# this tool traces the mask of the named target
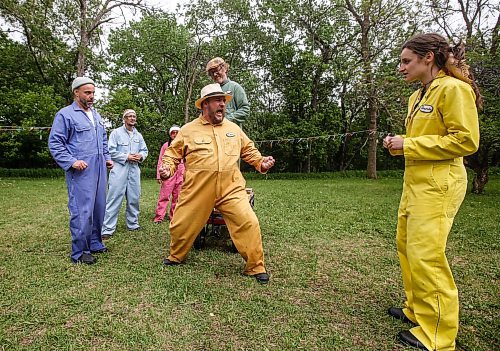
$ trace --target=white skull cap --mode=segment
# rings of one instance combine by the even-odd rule
[[[94,85],[95,87],[95,84],[93,80],[87,77],[78,77],[74,79],[72,83],[72,91],[73,91],[83,85],[90,84]]]
[[[180,127],[179,126],[174,124],[170,129],[169,131],[169,135],[174,131],[180,131]]]

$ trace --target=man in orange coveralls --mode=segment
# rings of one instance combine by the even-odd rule
[[[210,84],[201,89],[201,98],[196,101],[195,106],[203,111],[200,117],[183,126],[163,157],[163,165],[159,172],[163,180],[173,175],[182,159],[185,160],[185,179],[173,219],[170,224],[170,255],[162,262],[168,266],[177,265],[183,261],[191,248],[196,237],[205,224],[214,206],[222,213],[234,244],[246,262],[244,274],[255,277],[258,282],[264,284],[269,281],[269,276],[264,266],[264,257],[259,222],[249,202],[245,187],[245,181],[238,167],[238,161],[240,157],[246,162],[255,167],[259,172],[264,173],[274,166],[275,161],[272,156],[263,157],[250,140],[238,125],[224,118],[226,102],[231,101],[232,96],[223,92],[219,84]]]

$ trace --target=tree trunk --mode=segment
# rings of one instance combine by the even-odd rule
[[[319,88],[322,72],[323,74],[322,69],[318,68],[314,76],[311,92],[312,97],[311,98],[311,109],[313,114],[317,112],[319,99]]]
[[[361,57],[364,71],[364,75],[363,79],[368,97],[368,108],[366,111],[366,115],[368,122],[368,127],[370,131],[368,142],[368,148],[367,177],[373,179],[377,179],[376,168],[377,136],[376,132],[377,124],[376,91],[373,87],[372,54],[370,49],[369,34],[372,24],[370,20],[371,1],[366,3],[363,0],[360,7],[363,12],[362,14],[357,12],[351,0],[345,0],[347,10],[351,12],[360,27],[361,35]]]
[[[343,123],[343,135],[342,139],[338,153],[339,154],[339,170],[341,171],[345,170],[344,166],[345,162],[347,147],[347,138],[346,134],[348,129],[348,125],[346,109],[345,104],[345,99],[346,83],[344,82],[342,91],[340,97],[341,116]]]
[[[348,116],[346,104],[346,99],[345,95],[347,91],[347,82],[343,81],[342,90],[340,96],[340,100],[341,118],[343,126],[342,131],[343,136],[342,137],[338,152],[337,153],[339,161],[338,168],[339,171],[345,171],[350,165],[354,155],[348,159],[347,155],[350,138],[347,134],[351,128],[352,122],[356,117],[357,113],[356,113],[351,110]]]
[[[200,74],[199,65],[199,60],[201,53],[201,45],[198,45],[195,52],[189,61],[186,60],[186,67],[185,65],[186,72],[186,76],[192,68],[191,74],[186,81],[187,89],[187,94],[184,109],[184,122],[187,123],[190,121],[189,111],[189,107],[191,103],[191,98],[193,93],[193,89],[198,78]]]
[[[480,145],[479,150],[474,154],[465,158],[465,164],[470,168],[474,170],[474,176],[472,184],[472,192],[476,194],[482,194],[487,183],[489,179],[488,170],[489,172],[489,154],[490,150],[489,145],[484,143]]]
[[[367,170],[367,177],[371,179],[377,179],[377,169],[376,165],[377,147],[377,135],[376,131],[377,127],[377,110],[375,100],[375,93],[371,90],[370,94],[368,106],[369,118],[368,155]]]
[[[307,167],[307,173],[311,173],[311,153],[312,141],[310,140],[308,140],[308,150]]]
[[[78,46],[77,61],[77,76],[84,76],[85,72],[85,49],[87,48],[89,40],[86,26],[87,18],[87,5],[86,0],[80,0],[80,42]]]
[[[189,112],[189,107],[191,103],[192,92],[196,79],[197,76],[196,71],[193,71],[189,80],[188,86],[187,89],[187,94],[184,109],[184,123],[188,123],[190,119]]]
[[[474,171],[475,173],[472,185],[473,185],[472,192],[476,194],[482,194],[487,183],[489,179],[488,172],[489,169],[487,163],[485,167],[475,168]]]
[[[369,44],[369,30],[370,26],[369,15],[366,8],[365,10],[363,22],[361,28],[362,32],[361,47],[364,71],[364,77],[365,87],[368,93],[368,105],[367,114],[369,134],[368,147],[368,153],[367,170],[366,174],[369,179],[377,179],[376,166],[377,144],[376,130],[377,126],[376,93],[373,87],[373,77],[371,63],[371,56]]]

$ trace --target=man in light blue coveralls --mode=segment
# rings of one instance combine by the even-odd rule
[[[113,162],[108,151],[106,132],[100,115],[92,106],[94,101],[95,85],[93,81],[86,77],[77,77],[72,84],[74,99],[73,103],[57,112],[50,132],[48,144],[50,152],[57,163],[65,172],[68,191],[68,207],[70,214],[70,230],[72,237],[72,245],[71,262],[76,263],[93,264],[97,259],[91,254],[106,252],[107,250],[101,239],[101,230],[105,209],[107,168],[113,168]]]
[[[141,193],[140,174],[139,164],[145,160],[148,154],[148,150],[145,142],[142,136],[135,127],[137,118],[135,111],[131,109],[126,109],[123,114],[123,126],[112,131],[109,138],[108,145],[110,154],[115,165],[109,176],[108,192],[106,202],[106,212],[102,232],[102,238],[107,239],[113,234],[116,228],[118,216],[124,195],[126,198],[126,223],[129,230],[139,230],[139,202]]]

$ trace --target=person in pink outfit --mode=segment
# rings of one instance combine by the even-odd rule
[[[169,141],[162,145],[157,165],[157,173],[156,178],[161,187],[154,219],[153,220],[155,224],[161,224],[166,214],[170,197],[172,197],[168,219],[169,220],[172,218],[177,201],[184,179],[184,172],[185,168],[183,163],[180,163],[174,175],[166,180],[162,180],[160,176],[159,171],[162,165],[162,159],[165,152],[169,145]],[[179,125],[174,125],[169,129],[170,143],[174,140],[180,129]]]

